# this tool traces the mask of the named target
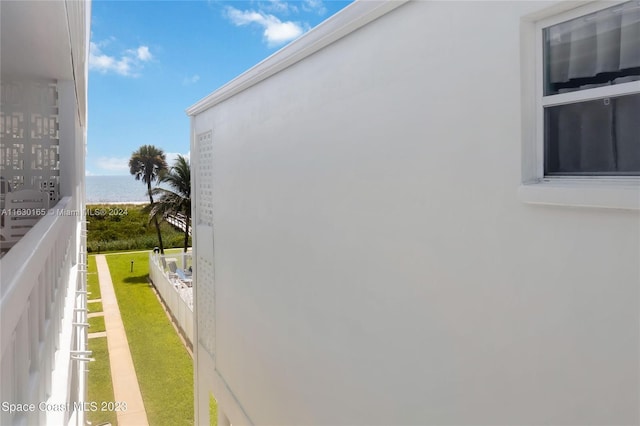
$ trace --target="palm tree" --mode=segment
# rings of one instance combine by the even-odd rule
[[[169,188],[158,187],[154,188],[153,193],[159,197],[151,210],[150,217],[157,218],[159,216],[165,219],[169,216],[183,216],[185,220],[184,239],[184,252],[186,252],[188,247],[189,230],[191,213],[191,192],[190,165],[189,161],[179,154],[169,172],[162,175],[159,180],[160,183],[165,183]]]
[[[138,150],[133,152],[129,162],[130,173],[134,176],[136,180],[141,180],[146,184],[150,202],[150,207],[153,208],[154,203],[151,186],[152,182],[158,181],[162,175],[166,172],[168,168],[163,150],[151,145],[143,145]],[[164,254],[162,239],[160,228],[157,218],[154,221],[159,243],[159,248],[162,254]]]

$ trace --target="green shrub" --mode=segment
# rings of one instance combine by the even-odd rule
[[[87,205],[88,230],[87,245],[87,251],[91,253],[114,251],[139,250],[149,250],[159,245],[154,225],[148,220],[148,206],[142,205]],[[161,223],[161,231],[164,248],[183,247],[184,241],[184,236],[183,232],[166,223]]]

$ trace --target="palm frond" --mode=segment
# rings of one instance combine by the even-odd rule
[[[150,201],[151,208],[153,208],[154,202],[152,192],[151,184],[159,180],[167,169],[166,157],[163,150],[151,145],[143,145],[137,151],[133,152],[129,162],[129,170],[136,180],[141,180],[146,184]],[[164,252],[160,229],[157,217],[153,216],[158,238],[159,246],[162,254]]]
[[[133,152],[129,162],[129,167],[130,173],[134,176],[136,180],[142,180],[145,184],[149,184],[159,179],[168,168],[166,161],[166,157],[162,149],[160,149],[152,145],[142,145],[137,151]]]
[[[188,240],[189,222],[191,211],[191,192],[190,165],[188,160],[179,154],[174,164],[168,171],[159,174],[158,180],[159,184],[165,184],[165,187],[161,186],[156,187],[151,190],[151,195],[156,196],[156,200],[151,208],[149,215],[149,220],[158,219],[165,219],[170,216],[178,216],[183,215],[186,219],[187,225],[185,229],[185,250],[187,249],[186,245]]]

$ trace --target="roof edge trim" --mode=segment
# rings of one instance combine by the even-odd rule
[[[357,0],[316,27],[238,76],[196,103],[186,110],[187,115],[194,116],[226,100],[298,62],[391,11],[404,4],[410,0],[387,0],[373,1]]]

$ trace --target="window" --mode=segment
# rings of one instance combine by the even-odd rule
[[[640,0],[617,2],[594,1],[578,8],[563,3],[522,18],[523,150],[523,183],[519,191],[523,201],[535,203],[640,209]]]
[[[640,54],[640,1],[631,1],[572,19],[542,28],[543,79],[542,96],[543,118],[544,176],[612,175],[640,175]]]

